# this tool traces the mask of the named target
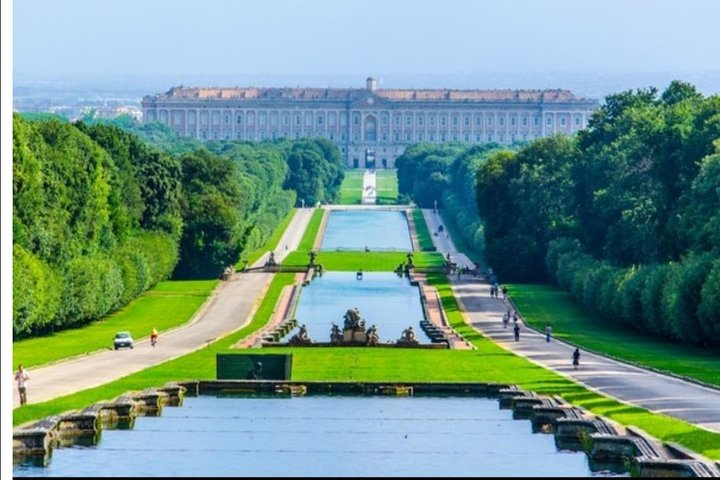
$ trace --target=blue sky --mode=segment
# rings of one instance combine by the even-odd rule
[[[716,28],[720,13],[720,0],[575,0],[473,0],[304,0],[203,0],[20,0],[13,3],[14,74],[49,78],[86,75],[249,74],[275,74],[388,75],[405,73],[444,74],[475,72],[539,72],[556,71],[622,73],[644,71],[720,71],[719,39]]]

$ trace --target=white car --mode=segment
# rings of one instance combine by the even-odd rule
[[[115,335],[114,340],[114,349],[116,350],[122,347],[134,348],[134,341],[130,333],[130,332],[125,331],[123,332],[119,332]]]

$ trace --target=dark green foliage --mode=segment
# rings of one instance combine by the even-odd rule
[[[283,188],[294,190],[297,195],[297,207],[304,200],[305,206],[312,206],[319,202],[324,203],[331,203],[337,200],[341,183],[344,177],[344,168],[337,149],[328,139],[305,139],[293,142],[291,147],[287,153],[287,163],[289,170]]]
[[[610,96],[576,138],[555,137],[537,140],[515,153],[497,153],[479,167],[477,179],[478,211],[485,221],[486,255],[498,272],[514,281],[538,281],[540,258],[544,261],[543,275],[549,275],[606,321],[618,321],[653,334],[699,345],[720,345],[713,294],[717,291],[717,274],[714,266],[720,252],[720,155],[717,151],[720,134],[720,97],[703,98],[691,85],[674,81],[659,97],[656,89],[629,91]]]

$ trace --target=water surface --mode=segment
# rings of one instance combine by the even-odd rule
[[[529,421],[512,420],[511,411],[498,409],[497,400],[451,397],[340,397],[318,396],[287,398],[220,398],[201,396],[188,398],[181,408],[165,407],[160,417],[138,417],[133,430],[104,431],[98,446],[55,449],[48,468],[15,466],[15,476],[389,476],[591,476],[585,453],[557,451],[552,435],[532,434]]]
[[[371,251],[412,251],[412,246],[407,219],[404,212],[400,211],[376,210],[334,210],[330,212],[327,227],[323,239],[321,250],[363,250],[367,247]]]

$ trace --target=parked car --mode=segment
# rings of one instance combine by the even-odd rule
[[[119,332],[115,334],[114,341],[114,349],[116,350],[122,347],[134,348],[134,341],[130,333],[130,332],[125,331],[123,332]]]

